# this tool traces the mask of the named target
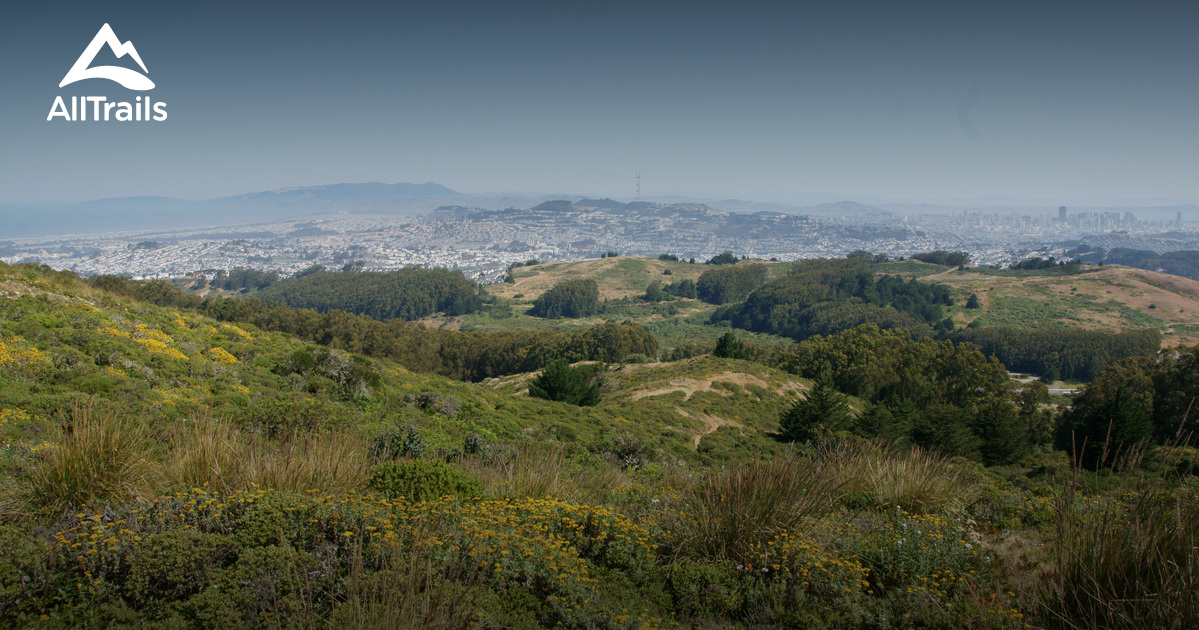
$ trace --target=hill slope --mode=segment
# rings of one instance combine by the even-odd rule
[[[961,270],[928,266],[939,270],[922,276],[923,280],[944,283],[954,288],[956,302],[963,306],[971,293],[978,296],[982,308],[974,310],[959,307],[954,314],[955,321],[962,325],[977,321],[982,325],[1010,325],[1026,328],[1035,328],[1055,324],[1086,329],[1119,331],[1145,327],[1157,328],[1163,333],[1163,346],[1193,345],[1199,341],[1199,281],[1161,273],[1120,266],[1083,266],[1080,273],[1065,275],[1049,272],[998,272],[982,269]]]

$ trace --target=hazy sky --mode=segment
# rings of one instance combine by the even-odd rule
[[[434,181],[464,192],[513,191],[630,196],[638,168],[644,193],[785,200],[815,193],[901,200],[990,197],[1038,199],[1199,201],[1199,2],[753,3],[465,2],[427,0],[416,4],[200,2],[9,3],[0,26],[0,202],[80,200],[115,196],[160,195],[197,199],[296,185],[370,181]],[[130,102],[137,94],[102,78],[56,86],[105,21],[122,41],[132,40],[157,85],[150,96],[168,104],[169,119],[161,123],[46,122],[54,96],[97,95]]]

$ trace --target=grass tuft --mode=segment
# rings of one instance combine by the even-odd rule
[[[142,418],[122,415],[106,405],[76,403],[59,416],[53,439],[57,446],[45,451],[17,489],[21,502],[32,511],[51,515],[103,501],[121,502],[142,499],[154,491],[156,476],[150,463],[153,445],[147,423]]]
[[[838,484],[825,463],[819,460],[801,457],[792,451],[785,451],[771,461],[756,459],[705,476],[682,495],[682,551],[698,557],[716,557],[735,560],[747,557],[758,546],[780,534],[800,530],[805,520],[827,514],[835,502]]]

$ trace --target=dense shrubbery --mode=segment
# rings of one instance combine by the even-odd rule
[[[550,319],[563,317],[572,318],[586,317],[600,312],[601,308],[597,282],[591,279],[568,279],[557,284],[537,298],[527,313],[532,316]]]
[[[790,369],[809,378],[829,381],[838,389],[874,404],[858,421],[854,431],[864,436],[909,440],[916,444],[994,464],[1014,463],[1027,454],[1033,444],[1048,438],[1039,426],[1038,404],[1020,408],[1012,402],[1012,388],[1003,365],[993,358],[989,359],[968,343],[956,344],[950,341],[914,340],[903,331],[881,331],[875,327],[867,326],[828,337],[817,336],[798,344],[793,353],[778,358]]]
[[[238,267],[228,272],[218,272],[209,284],[210,287],[231,291],[263,289],[270,286],[279,280],[278,273],[271,271],[262,271],[246,268]]]
[[[713,257],[703,264],[711,265],[736,264],[740,259],[730,251],[726,251]]]
[[[321,271],[279,281],[259,292],[258,296],[265,302],[280,302],[296,308],[308,308],[322,313],[337,310],[368,316],[381,321],[394,319],[415,320],[441,312],[451,315],[461,315],[482,309],[483,299],[479,287],[456,270],[410,267],[392,272],[337,272]]]
[[[672,283],[663,287],[663,292],[680,298],[697,299],[697,294],[696,285],[695,281],[689,279],[685,279],[676,283]]]
[[[405,461],[391,461],[382,463],[373,470],[370,482],[370,488],[388,498],[401,498],[414,502],[434,501],[446,496],[454,496],[464,499],[481,496],[483,492],[483,486],[479,481],[453,465],[439,460],[416,459]]]

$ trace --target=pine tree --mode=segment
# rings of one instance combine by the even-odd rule
[[[814,385],[805,398],[798,401],[780,417],[781,432],[788,441],[807,442],[821,435],[834,433],[848,429],[852,423],[853,418],[845,395],[838,391],[826,380],[820,380]]]

